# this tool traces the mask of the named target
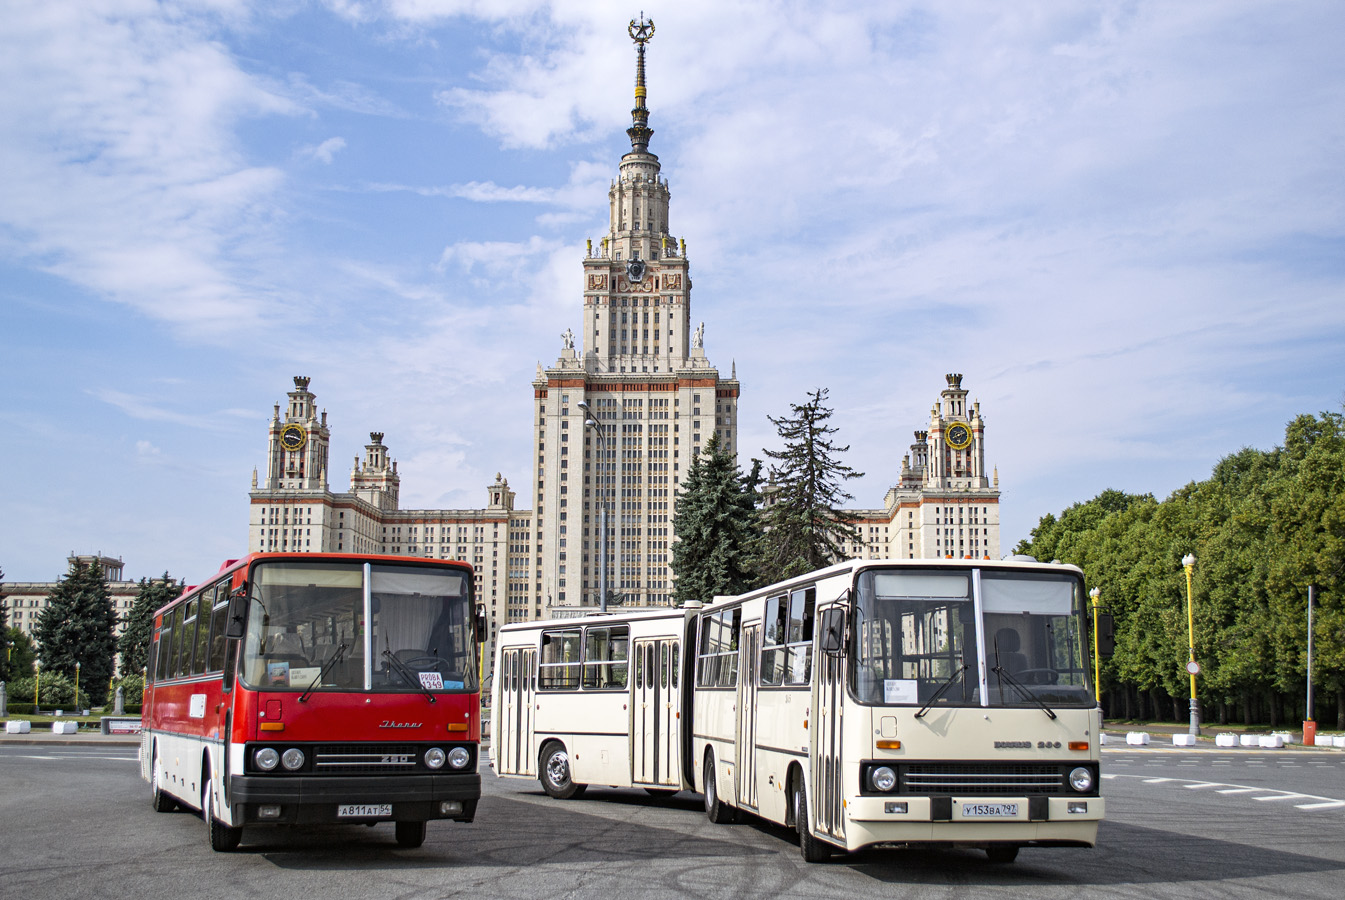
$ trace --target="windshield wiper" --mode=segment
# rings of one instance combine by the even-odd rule
[[[955,681],[968,669],[968,665],[964,662],[961,666],[954,671],[944,682],[915,716],[917,719],[923,717],[934,704]]]
[[[1002,666],[998,664],[991,670],[1006,680],[1020,692],[1025,698],[1036,703],[1052,720],[1057,718],[1056,713],[1036,695],[1010,675]]]
[[[437,702],[435,697],[428,687],[423,684],[416,675],[403,661],[398,658],[385,646],[383,656],[398,674],[411,685],[418,688],[427,698],[432,705]]]
[[[306,702],[309,697],[335,663],[341,659],[347,646],[344,642],[340,643],[330,659],[322,666],[317,676],[313,681],[298,699],[298,702]]]

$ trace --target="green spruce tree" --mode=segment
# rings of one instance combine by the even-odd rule
[[[135,601],[125,618],[126,627],[119,638],[120,670],[122,676],[139,675],[146,664],[148,647],[152,637],[154,613],[183,592],[183,585],[174,581],[166,571],[161,579],[149,580],[141,579]]]
[[[841,462],[839,456],[849,451],[849,446],[838,446],[831,437],[839,430],[827,423],[833,411],[825,405],[828,389],[816,389],[804,404],[791,404],[792,416],[768,417],[785,445],[781,451],[764,451],[776,464],[770,467],[770,484],[763,491],[767,503],[761,518],[765,527],[756,558],[756,569],[763,585],[820,568],[844,558],[844,542],[859,540],[858,532],[846,522],[840,508],[853,497],[841,487],[845,481],[864,476]]]
[[[9,635],[8,615],[9,609],[3,587],[3,569],[0,567],[0,681],[7,681],[12,678],[8,664],[10,655],[11,641]]]
[[[743,475],[733,455],[723,447],[717,434],[712,434],[703,451],[695,457],[682,485],[673,522],[673,530],[677,540],[673,545],[672,568],[675,579],[674,601],[680,606],[690,600],[710,601],[715,595],[731,595],[748,591],[756,581],[752,565],[752,551],[758,535],[755,486],[761,463],[755,460],[751,475]]]
[[[56,671],[72,679],[76,678],[76,663],[79,663],[79,683],[81,702],[96,704],[103,702],[112,673],[116,646],[115,630],[116,618],[108,588],[101,569],[96,562],[88,565],[76,561],[65,579],[59,582],[48,598],[48,604],[38,619],[35,636],[41,649],[43,671]]]
[[[31,637],[20,628],[12,626],[7,630],[8,644],[8,667],[10,678],[16,680],[35,677],[36,671],[36,651]]]

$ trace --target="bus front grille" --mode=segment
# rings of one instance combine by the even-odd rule
[[[348,744],[319,744],[314,750],[314,771],[318,774],[356,775],[367,774],[412,773],[418,770],[419,754],[417,745],[401,744]]]
[[[1065,792],[1066,782],[1065,768],[1056,764],[1013,764],[973,763],[963,764],[941,763],[914,763],[900,766],[898,792],[912,794],[993,795],[1012,794],[1057,794]]]

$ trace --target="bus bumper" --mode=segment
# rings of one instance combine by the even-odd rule
[[[936,798],[917,796],[872,797],[847,797],[845,846],[848,851],[881,844],[900,846],[953,846],[984,847],[996,844],[1090,847],[1096,845],[1098,824],[1105,816],[1105,799],[1099,796],[1036,798],[1038,802],[1029,803],[1027,798]],[[962,816],[963,802],[979,804],[990,802],[1018,802],[1020,815],[1011,819],[982,819]]]
[[[471,823],[481,792],[480,773],[467,773],[382,777],[267,777],[234,775],[229,778],[227,799],[231,809],[233,825],[358,823],[374,821],[426,821],[439,818]],[[343,815],[342,807],[390,807],[390,814]]]

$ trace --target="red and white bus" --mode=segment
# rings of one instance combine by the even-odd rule
[[[215,577],[156,612],[143,707],[141,774],[153,787],[153,808],[164,813],[180,805],[201,811],[214,850],[235,849],[246,826],[394,822],[397,844],[413,848],[423,843],[429,819],[472,822],[480,794],[479,646],[483,622],[473,598],[473,571],[467,563],[366,555],[258,553],[225,564]]]

